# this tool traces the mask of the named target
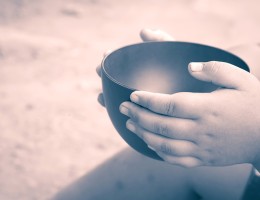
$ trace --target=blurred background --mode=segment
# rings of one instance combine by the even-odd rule
[[[126,44],[140,42],[139,32],[143,27],[159,28],[173,35],[177,40],[197,42],[225,48],[240,44],[260,42],[260,2],[256,0],[220,0],[214,1],[200,0],[68,0],[0,0],[0,199],[7,200],[20,200],[49,199],[63,188],[70,184],[89,172],[127,146],[113,128],[104,108],[99,105],[96,100],[101,88],[100,80],[95,71],[96,66],[100,63],[105,50],[117,48]]]

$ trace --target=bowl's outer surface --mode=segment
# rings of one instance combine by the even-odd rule
[[[102,62],[102,81],[103,93],[107,110],[110,118],[114,126],[122,137],[132,148],[145,155],[155,159],[162,160],[155,152],[148,148],[144,142],[126,128],[126,122],[128,118],[119,112],[119,107],[122,102],[129,101],[130,94],[135,90],[144,90],[154,92],[168,93],[169,94],[179,92],[210,92],[217,88],[215,85],[197,80],[190,75],[187,67],[190,62],[204,62],[213,60],[227,62],[239,67],[249,72],[247,64],[238,57],[226,51],[216,48],[199,44],[183,42],[149,42],[126,46],[115,51],[108,55]]]

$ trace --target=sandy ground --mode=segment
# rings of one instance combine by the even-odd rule
[[[116,48],[128,43],[139,42],[138,32],[143,27],[160,28],[167,31],[179,40],[198,42],[225,48],[242,43],[252,43],[260,41],[260,16],[258,0],[220,0],[216,1],[196,0],[126,1],[106,0],[47,0],[43,1],[23,0],[0,0],[0,160],[0,200],[21,200],[48,199],[67,185],[94,169],[100,164],[127,146],[112,127],[105,110],[97,103],[96,99],[100,89],[100,81],[95,72],[95,68],[101,61],[103,52],[107,49]]]

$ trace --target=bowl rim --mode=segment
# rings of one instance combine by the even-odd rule
[[[173,43],[186,44],[200,46],[211,48],[224,52],[231,55],[241,61],[246,67],[248,72],[250,72],[250,69],[247,63],[241,58],[233,53],[218,47],[216,47],[200,43],[189,42],[185,41],[150,41],[146,42],[140,42],[127,45],[120,47],[110,52],[102,59],[101,66],[101,73],[103,77],[103,72],[106,76],[106,77],[110,79],[110,80],[118,85],[127,89],[135,91],[136,90],[140,90],[137,88],[132,88],[121,83],[115,79],[111,76],[109,74],[106,70],[105,67],[105,62],[108,58],[110,56],[116,52],[120,50],[134,46],[141,45],[143,45],[151,43]]]

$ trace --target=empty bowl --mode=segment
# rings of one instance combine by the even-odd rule
[[[142,154],[155,159],[162,160],[155,152],[148,148],[146,144],[137,136],[126,128],[126,121],[129,118],[119,112],[119,107],[122,102],[130,100],[130,95],[133,91],[138,90],[171,94],[178,92],[211,92],[218,87],[210,83],[197,80],[190,75],[188,71],[188,64],[191,62],[197,62],[218,61],[227,62],[248,71],[250,71],[246,63],[238,57],[226,51],[210,46],[200,44],[184,42],[147,42],[126,46],[116,50],[106,56],[102,62],[102,81],[103,93],[107,111],[114,126],[123,139],[133,148]]]

